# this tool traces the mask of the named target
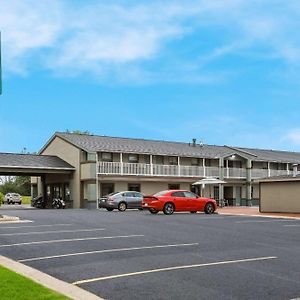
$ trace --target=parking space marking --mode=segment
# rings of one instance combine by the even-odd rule
[[[0,234],[0,236],[7,236],[24,235],[34,235],[39,234],[56,233],[68,233],[85,232],[89,232],[102,231],[107,230],[104,228],[100,228],[96,229],[91,229],[73,230],[68,230],[56,231],[47,231],[33,232],[15,233],[8,233]]]
[[[241,263],[260,261],[275,259],[278,258],[275,256],[271,256],[267,257],[261,257],[244,259],[236,260],[222,261],[210,263],[206,263],[190,265],[187,265],[171,267],[157,269],[153,269],[142,271],[122,274],[102,277],[94,278],[73,282],[74,285],[79,285],[87,283],[90,283],[98,281],[102,281],[111,279],[115,279],[133,276],[143,275],[151,273],[155,273],[162,272],[179,270],[186,269],[199,268],[206,267],[223,265]]]
[[[14,226],[4,227],[0,227],[0,228],[7,229],[11,229],[15,228],[13,229],[24,228],[30,228],[35,227],[37,228],[42,227],[46,227],[61,226],[71,226],[74,224],[53,224],[49,225],[35,225],[19,226]]]
[[[274,220],[259,220],[243,221],[236,221],[236,223],[265,223],[280,222],[294,222],[297,220],[292,220],[288,219],[290,220],[280,219],[276,219]]]
[[[148,246],[138,247],[124,248],[108,249],[92,251],[84,252],[80,252],[67,254],[50,256],[38,257],[19,260],[19,262],[37,261],[41,260],[45,260],[52,259],[69,257],[74,256],[87,255],[94,254],[109,253],[116,252],[133,251],[144,250],[148,249],[169,248],[181,247],[194,246],[199,245],[199,243],[191,243],[189,244],[174,244],[164,245]]]
[[[286,227],[296,227],[300,226],[300,224],[291,224],[287,225],[283,225]]]
[[[51,240],[40,241],[32,242],[18,243],[12,244],[0,245],[0,248],[5,247],[23,246],[30,245],[46,244],[51,243],[55,243],[74,242],[78,241],[97,240],[106,239],[125,238],[140,237],[144,237],[144,235],[126,235],[122,236],[115,236],[99,237],[81,238],[69,239]]]

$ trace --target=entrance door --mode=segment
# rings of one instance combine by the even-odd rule
[[[101,197],[102,197],[114,192],[114,184],[112,183],[101,183]]]
[[[224,188],[224,199],[228,200],[229,205],[233,205],[233,186],[227,186],[225,187]]]
[[[242,191],[242,187],[237,186],[236,189],[236,205],[239,206],[240,206],[241,198]]]

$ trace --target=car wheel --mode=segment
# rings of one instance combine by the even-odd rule
[[[127,206],[125,202],[121,202],[120,204],[119,202],[118,209],[119,211],[124,212],[127,208]]]
[[[190,211],[190,213],[194,214],[198,212],[196,211]]]
[[[164,214],[169,215],[173,214],[175,210],[175,208],[174,204],[170,203],[166,203],[163,209]]]
[[[205,207],[204,212],[207,214],[213,214],[215,210],[215,209],[212,203],[207,203]]]
[[[115,209],[111,208],[106,208],[107,211],[113,211]]]
[[[157,214],[158,212],[158,211],[152,208],[150,208],[149,211],[151,214]]]
[[[19,202],[19,205],[23,204],[21,203],[23,202]]]

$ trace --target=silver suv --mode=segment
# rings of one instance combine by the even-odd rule
[[[124,191],[122,192],[118,192],[112,193],[103,197],[99,199],[98,206],[100,208],[105,208],[109,211],[114,211],[112,210],[117,209],[120,211],[124,211],[128,208],[138,209],[142,210],[142,204],[143,196],[141,193],[133,191]]]
[[[7,193],[4,198],[4,202],[6,202],[8,204],[13,204],[17,203],[21,205],[22,201],[22,199],[21,195],[20,195],[16,193]]]

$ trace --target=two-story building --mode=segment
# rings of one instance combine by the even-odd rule
[[[41,150],[39,155],[55,155],[75,168],[71,174],[52,175],[48,174],[42,177],[32,177],[32,195],[43,194],[49,197],[63,197],[73,208],[86,207],[96,207],[96,200],[101,196],[115,191],[132,190],[139,191],[145,194],[152,194],[162,190],[171,189],[185,189],[194,191],[208,197],[212,197],[216,199],[227,199],[230,205],[254,205],[259,203],[259,188],[256,179],[274,176],[287,175],[293,172],[298,172],[300,163],[300,153],[213,145],[199,144],[194,140],[190,143],[125,138],[65,133],[55,133]],[[216,177],[226,182],[225,184],[212,186],[205,186],[204,189],[193,185],[196,181],[206,177]]]

